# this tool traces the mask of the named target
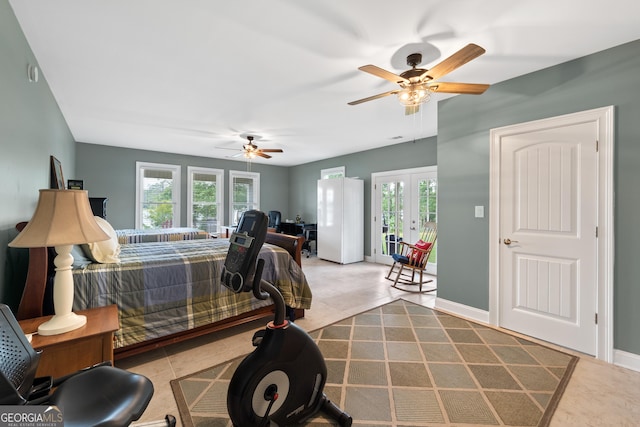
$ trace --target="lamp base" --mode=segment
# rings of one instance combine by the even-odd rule
[[[38,334],[44,336],[48,336],[60,334],[77,329],[85,325],[87,321],[86,316],[82,315],[78,315],[72,312],[61,315],[55,315],[49,320],[42,324],[38,328]]]

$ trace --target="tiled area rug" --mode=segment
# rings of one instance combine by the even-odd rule
[[[347,319],[312,333],[325,357],[328,373],[325,394],[353,417],[355,426],[415,426],[478,425],[547,426],[577,362],[577,357],[459,318],[404,301],[399,300]],[[240,358],[171,382],[184,426],[230,426],[226,408],[226,389]],[[325,426],[332,423],[320,413],[308,426]]]

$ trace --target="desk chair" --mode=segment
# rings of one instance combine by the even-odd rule
[[[304,228],[304,234],[305,240],[302,247],[302,252],[306,254],[307,259],[314,253],[316,249],[317,233],[317,229],[313,228]]]
[[[269,211],[268,214],[268,227],[276,230],[274,231],[278,233],[282,230],[280,230],[281,222],[281,212],[277,211]]]
[[[398,251],[392,255],[394,262],[385,278],[394,282],[392,286],[398,289],[409,292],[423,292],[423,285],[427,283],[433,282],[433,279],[427,279],[423,277],[431,252],[436,242],[437,234],[436,224],[432,222],[426,223],[426,229],[421,239],[414,244],[409,244],[403,241],[398,242],[399,246]],[[437,290],[436,286],[424,290],[424,292],[431,292]]]
[[[0,405],[56,405],[62,414],[65,427],[85,427],[90,426],[113,427],[125,427],[141,417],[153,395],[154,389],[150,380],[143,376],[110,366],[110,362],[94,366],[57,379],[49,377],[35,378],[40,356],[31,346],[27,338],[7,305],[0,304]]]

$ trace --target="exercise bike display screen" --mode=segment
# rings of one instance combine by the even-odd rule
[[[257,255],[265,240],[268,222],[268,218],[263,212],[257,211],[247,211],[243,215],[236,231],[230,237],[230,244],[222,274],[222,284],[237,293],[251,290],[252,284],[247,280],[254,268]]]

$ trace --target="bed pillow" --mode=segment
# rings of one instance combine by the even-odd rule
[[[93,262],[92,259],[89,259],[80,245],[73,245],[71,253],[73,257],[73,262],[72,267],[75,268],[85,267]]]
[[[81,245],[86,255],[95,262],[107,264],[110,263],[119,263],[120,261],[119,255],[120,251],[120,245],[115,231],[111,225],[103,218],[96,216],[95,219],[99,226],[109,235],[110,239],[103,241],[85,244]]]

